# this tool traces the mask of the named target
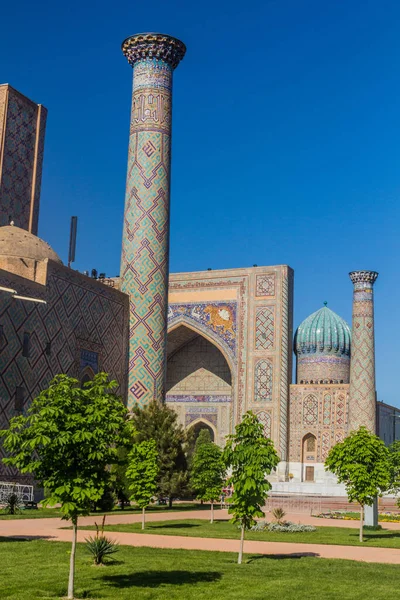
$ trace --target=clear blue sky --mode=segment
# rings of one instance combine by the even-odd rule
[[[187,55],[175,72],[171,236],[171,271],[182,271],[280,264],[288,264],[295,269],[295,325],[327,300],[330,307],[351,322],[352,286],[347,274],[352,269],[372,269],[381,272],[376,287],[377,386],[379,399],[398,405],[399,286],[400,104],[400,3],[395,0],[288,0],[241,2],[229,0],[126,2],[83,1],[31,3],[24,0],[2,6],[2,30],[0,38],[0,78],[49,109],[42,190],[40,233],[66,260],[70,215],[79,215],[79,225],[76,268],[101,270],[112,276],[118,274],[127,156],[132,71],[119,48],[124,37],[141,31],[159,31],[175,35],[187,43]]]

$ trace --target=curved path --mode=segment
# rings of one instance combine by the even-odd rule
[[[248,554],[259,554],[315,556],[325,558],[338,558],[369,562],[400,564],[400,549],[350,546],[258,541],[245,541],[244,551]],[[113,532],[112,537],[122,545],[133,546],[143,546],[163,548],[232,552],[238,552],[239,544],[237,540],[162,535]],[[55,518],[29,519],[0,520],[0,535],[10,537],[25,537],[42,538],[55,541],[71,541],[71,531],[67,529],[61,529],[69,525],[65,521]],[[187,511],[168,513],[149,513],[146,521],[184,520],[191,519],[206,519],[208,515],[207,511]],[[322,526],[328,526],[357,528],[359,524],[355,521],[325,520],[310,516],[298,515],[286,515],[291,521]],[[107,516],[107,525],[140,522],[141,514],[120,514]],[[79,526],[91,525],[101,520],[101,516],[96,517],[85,517],[79,520]],[[78,530],[78,541],[83,542],[88,535],[88,531]],[[229,518],[226,510],[216,511],[216,518],[221,519]],[[400,523],[386,523],[385,527],[389,529],[400,530]]]

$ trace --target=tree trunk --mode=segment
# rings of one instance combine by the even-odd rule
[[[171,497],[169,497],[169,508],[173,508],[172,507],[173,498]]]
[[[143,506],[142,511],[142,530],[146,529],[145,528],[145,509]]]
[[[244,533],[245,529],[243,524],[241,530],[240,547],[238,559],[238,564],[241,564],[242,562],[243,553],[244,539]]]
[[[72,545],[70,559],[70,566],[68,586],[68,597],[67,595],[68,600],[74,600],[74,586],[75,556],[76,552],[77,530],[77,525],[78,521],[77,517],[72,519],[73,528],[73,532]]]
[[[212,524],[214,520],[214,505],[212,501],[211,503],[211,522],[210,520],[211,524]]]
[[[363,542],[363,516],[364,509],[363,505],[360,505],[360,524],[359,541],[362,542]]]

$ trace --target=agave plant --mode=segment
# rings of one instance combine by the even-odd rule
[[[12,492],[7,496],[5,506],[5,512],[8,514],[13,515],[18,514],[21,512],[22,504],[21,500],[19,496],[19,495],[14,492]]]
[[[90,554],[92,555],[95,565],[100,565],[104,564],[104,559],[109,556],[119,551],[119,544],[104,535],[104,528],[106,515],[104,515],[100,528],[95,522],[96,531],[96,535],[85,539],[86,543],[86,547]]]
[[[109,556],[115,553],[119,550],[118,544],[114,541],[104,535],[97,536],[86,538],[86,546],[93,558],[95,565],[99,565],[104,564],[104,559]]]
[[[272,512],[274,518],[277,524],[282,525],[284,517],[286,516],[286,512],[281,508],[275,508]]]

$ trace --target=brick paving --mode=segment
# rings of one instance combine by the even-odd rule
[[[256,541],[245,541],[244,551],[248,554],[317,556],[323,558],[337,558],[379,563],[400,564],[400,549],[296,543]],[[238,552],[239,544],[238,540],[143,534],[113,532],[111,537],[123,545],[132,546],[144,546],[160,548],[232,552]],[[71,530],[61,529],[68,526],[67,522],[60,519],[48,519],[28,519],[0,520],[0,535],[11,537],[28,537],[41,538],[53,541],[71,541]],[[322,519],[305,515],[288,514],[286,518],[295,522],[324,526],[357,528],[359,524],[355,521],[349,521]],[[166,513],[148,513],[147,522],[154,521],[198,519],[207,519],[208,515],[207,511],[193,511]],[[141,514],[120,514],[107,516],[107,525],[140,522]],[[102,517],[92,517],[80,518],[79,526],[93,525],[95,521],[99,522]],[[227,510],[216,511],[216,518],[221,519],[229,518]],[[385,528],[396,530],[400,530],[400,523],[385,523]],[[88,533],[79,529],[78,534],[78,541],[83,542]]]

